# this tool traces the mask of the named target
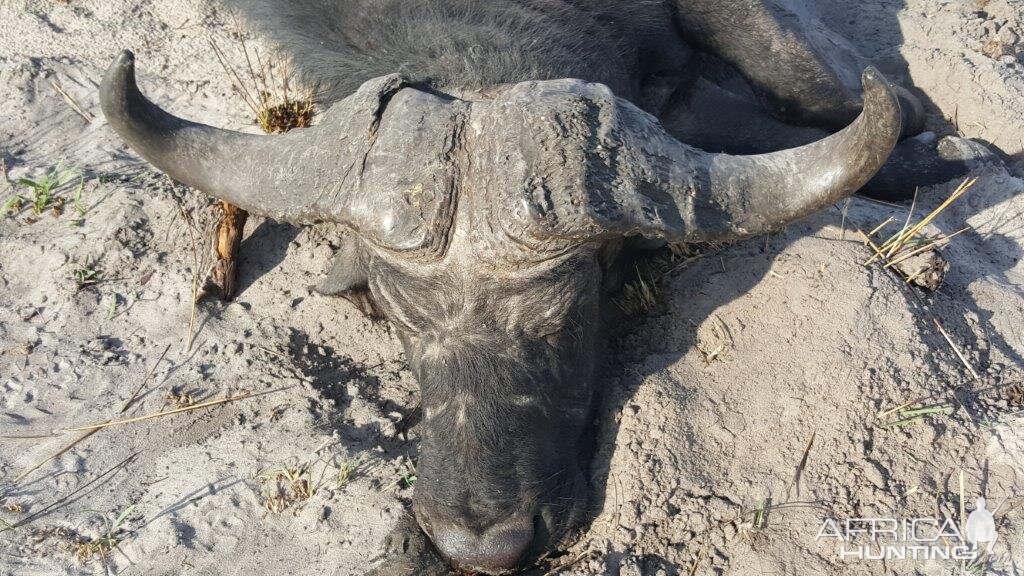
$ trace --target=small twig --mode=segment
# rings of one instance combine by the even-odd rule
[[[87,438],[99,430],[99,428],[88,431],[79,437],[52,454],[34,464],[13,479],[12,484],[16,484],[33,472],[48,462],[62,455]]]
[[[546,572],[543,576],[553,576],[578,563],[588,556],[592,555],[593,551],[588,549],[572,559],[568,562],[560,565]]]
[[[904,261],[910,258],[935,247],[940,243],[947,242],[954,237],[972,228],[968,226],[952,234],[938,238],[913,251],[894,260],[887,260],[887,263],[882,267],[887,268]]]
[[[94,118],[91,114],[81,108],[78,104],[60,85],[56,80],[51,80],[51,84],[58,93],[62,96],[72,109],[88,123],[91,123]]]
[[[150,378],[171,347],[169,343],[157,360],[146,374],[143,379],[127,401],[122,407],[119,413],[125,413],[135,400]]]
[[[876,415],[876,419],[881,419],[887,416],[916,404],[917,404],[931,398],[931,394],[930,395],[907,401],[895,407],[880,412]]]
[[[810,452],[813,446],[816,435],[816,431],[812,433],[800,460],[796,467],[793,482],[793,486],[796,492],[796,497],[800,498],[800,482],[802,474],[807,464]]]
[[[162,411],[132,418],[110,421],[67,429],[69,431],[95,430],[117,425],[127,424],[156,418],[200,409],[252,397],[252,393],[246,392],[235,396],[204,402],[190,406],[166,411]]]
[[[62,455],[101,429],[100,427],[95,427],[49,456],[30,467],[14,479],[12,483],[16,484],[23,479],[46,463]],[[169,344],[164,351],[148,372],[140,384],[122,407],[119,413],[124,413],[131,405],[135,400],[142,389],[170,348]]]
[[[97,482],[131,461],[138,455],[138,451],[130,455],[126,458],[69,493],[27,517],[24,518],[19,521],[0,530],[2,532],[22,526],[50,512],[71,499],[75,495]]]
[[[875,228],[867,233],[867,236],[872,237],[890,223],[894,219],[891,217],[889,217]]]
[[[933,322],[939,331],[950,345],[956,355],[977,382],[982,382],[981,378],[957,346],[938,320],[938,319],[933,316],[932,317]]]

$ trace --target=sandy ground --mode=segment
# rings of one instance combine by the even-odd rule
[[[195,243],[203,256],[212,213],[200,194],[173,186],[127,150],[100,117],[95,90],[105,67],[122,47],[136,50],[143,89],[171,110],[224,127],[256,130],[208,45],[216,37],[237,67],[243,62],[233,39],[243,27],[213,5],[198,0],[8,1],[0,4],[0,153],[7,170],[0,197],[26,192],[18,178],[39,178],[56,165],[82,174],[56,191],[66,202],[63,214],[23,212],[0,221],[0,449],[0,574],[361,574],[373,564],[386,534],[407,511],[417,434],[405,426],[416,405],[416,388],[388,326],[369,322],[349,303],[311,291],[328,264],[340,230],[251,221],[243,248],[241,296],[229,306],[210,301],[197,308],[189,347]],[[823,23],[845,34],[863,55],[912,80],[932,107],[931,127],[985,140],[1004,154],[1006,165],[980,168],[978,185],[926,229],[932,234],[972,227],[943,251],[952,266],[939,293],[924,295],[878,267],[861,265],[870,254],[851,230],[907,219],[907,208],[853,199],[844,218],[839,206],[768,238],[759,238],[706,255],[666,277],[661,305],[611,345],[599,418],[599,452],[593,465],[594,522],[551,566],[575,574],[953,574],[965,567],[958,562],[840,559],[837,541],[816,538],[824,518],[950,518],[961,523],[981,494],[996,508],[997,545],[969,574],[1024,574],[1024,178],[1024,67],[1008,56],[1024,49],[1020,3],[868,0],[856,3],[806,3]],[[251,397],[199,410],[100,430],[15,483],[23,472],[80,436],[67,428],[168,409],[246,392]],[[927,396],[920,405],[950,407],[902,426],[880,426],[876,413]],[[123,512],[117,548],[107,559],[76,559],[76,543],[99,541]],[[937,205],[958,183],[923,189],[914,219]],[[312,496],[304,500],[279,472],[304,468]],[[87,122],[55,89],[55,82],[92,121]],[[141,385],[143,391],[122,414],[121,408]],[[183,212],[197,223],[191,236]]]

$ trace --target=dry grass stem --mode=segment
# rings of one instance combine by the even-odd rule
[[[190,349],[193,342],[195,324],[197,313],[197,303],[200,297],[199,292],[199,277],[200,263],[199,252],[194,221],[180,200],[175,196],[174,198],[179,210],[179,214],[185,223],[190,241],[193,262],[192,281],[192,299],[190,311],[190,318],[187,330],[185,348],[186,353]],[[174,181],[167,177],[173,191],[176,187]]]
[[[849,207],[853,197],[848,197],[844,203],[843,208],[841,212],[841,232],[840,239],[845,241],[846,226],[846,222],[848,214]],[[766,235],[766,243],[765,250],[767,253],[768,245],[768,235]]]
[[[570,567],[578,563],[592,554],[592,550],[588,549],[567,562],[560,565],[546,572],[543,576],[553,576],[557,574],[560,574]]]
[[[892,414],[903,410],[930,398],[932,396],[922,396],[922,397],[907,401],[895,407],[880,412],[876,415],[876,419],[881,419]]]
[[[698,550],[698,551],[688,573],[688,576],[695,576],[701,562],[704,549],[702,548]]]
[[[880,245],[879,253],[866,260],[865,265],[869,264],[877,258],[890,259],[902,250],[910,240],[916,236],[923,228],[929,224],[953,203],[969,191],[977,181],[977,178],[969,178],[960,184],[947,199],[915,225],[909,227],[909,222],[913,213],[913,206],[908,216],[907,222],[901,232],[894,235]]]
[[[927,237],[921,234],[922,230],[958,199],[964,196],[977,182],[977,178],[967,178],[942,203],[915,224],[911,224],[917,197],[916,190],[913,204],[902,229],[879,244],[871,238],[893,219],[891,217],[868,233],[858,230],[864,241],[872,247],[873,253],[864,263],[865,267],[878,260],[885,269],[892,270],[909,284],[914,283],[929,291],[937,290],[949,265],[937,252],[947,246],[953,238],[971,229],[969,226],[948,235],[942,234],[932,237]],[[907,261],[918,256],[923,262]]]
[[[881,256],[881,251],[880,247],[875,244],[868,235],[858,228],[858,232],[864,241],[866,245],[870,247],[874,252],[876,256]]]
[[[894,220],[891,216],[884,221],[872,230],[866,234],[867,236],[872,237],[876,234],[882,229]]]
[[[76,439],[50,455],[31,466],[13,479],[12,484],[16,484],[33,472],[48,462],[62,455],[87,438],[99,430],[99,428],[90,430]]]
[[[711,326],[711,330],[716,342],[714,348],[710,350],[706,350],[701,346],[702,342],[698,339],[697,349],[702,354],[705,364],[709,365],[719,358],[723,358],[726,353],[733,348],[734,342],[729,329],[719,316],[715,315]]]
[[[965,477],[963,468],[960,468],[959,473],[959,517],[961,533],[966,534],[966,523],[965,500]]]
[[[795,490],[796,496],[800,497],[800,481],[808,461],[810,452],[813,446],[816,436],[816,432],[813,432],[803,452],[802,456],[795,469],[792,485]]]
[[[252,56],[244,41],[240,41],[241,49],[245,59],[249,78],[248,82],[244,81],[239,73],[230,65],[222,49],[211,39],[210,44],[219,62],[232,82],[233,89],[242,99],[253,115],[256,122],[265,133],[272,134],[284,133],[292,129],[310,126],[315,113],[315,96],[312,90],[301,91],[297,95],[290,85],[291,76],[284,61],[276,64],[271,60],[264,62],[258,51],[254,49]],[[280,79],[275,77],[274,70],[277,65],[282,69]]]
[[[56,91],[60,94],[69,105],[78,115],[84,119],[86,123],[91,123],[94,119],[93,115],[81,108],[81,107],[60,85],[56,80],[51,80],[51,84]]]
[[[264,495],[264,507],[269,511],[276,514],[281,512],[296,504],[312,499],[322,485],[328,466],[325,462],[319,478],[315,483],[312,479],[312,470],[315,463],[305,463],[296,465],[285,465],[258,475],[260,482],[271,485],[271,491]]]
[[[87,540],[79,539],[74,543],[73,549],[75,557],[84,563],[98,557],[105,566],[110,554],[118,547],[121,542],[122,525],[134,509],[136,505],[132,505],[121,512],[114,521],[104,518],[106,529],[101,535]]]
[[[248,398],[253,395],[247,392],[235,396],[204,402],[181,408],[158,412],[132,418],[109,421],[68,429],[70,431],[77,431],[102,429],[107,427],[132,423],[181,413],[200,409],[231,402]]]
[[[878,425],[883,428],[893,428],[916,422],[928,415],[941,414],[948,415],[953,412],[953,408],[948,405],[941,405],[937,406],[932,406],[911,410],[903,411],[899,413],[900,419],[890,422]]]
[[[657,302],[660,291],[658,279],[649,277],[637,268],[637,278],[623,286],[620,296],[614,302],[627,314],[633,316],[641,315],[652,309]]]
[[[936,327],[949,344],[958,358],[977,382],[982,382],[982,379],[954,342],[951,337],[938,320],[933,315],[932,320]]]
[[[51,512],[70,500],[76,495],[86,490],[92,486],[110,475],[133,460],[140,452],[134,452],[124,459],[73,490],[23,519],[13,524],[0,529],[0,533],[23,526]]]
[[[134,402],[138,395],[143,389],[169,350],[171,346],[169,343],[158,358],[149,369],[141,382],[120,410],[119,413],[125,413]]]
[[[942,235],[934,240],[927,243],[923,246],[893,260],[888,260],[884,266],[886,269],[933,248],[939,248],[943,247],[954,237],[972,228],[968,226],[950,235]]]
[[[922,274],[929,270],[929,266],[925,266],[918,269],[913,273],[906,277],[905,282],[908,284],[910,284]]]
[[[971,374],[974,379],[980,382],[982,381],[981,377],[961,351],[952,338],[939,321],[932,313],[927,311],[927,306],[915,292],[914,294],[926,309],[926,313],[935,325],[939,332],[949,345],[956,356]],[[882,252],[882,248],[875,244],[859,229],[856,230],[864,240],[864,243],[868,245],[874,251],[874,255],[879,257],[886,261],[886,257]],[[968,180],[956,190],[966,190],[965,185],[969,188],[973,185],[974,180]],[[956,401],[967,413],[972,422],[974,421],[974,416],[963,404]],[[889,413],[898,411],[902,408],[898,406],[895,410],[891,410]],[[908,283],[912,278],[907,280]],[[951,238],[953,234],[948,237]],[[966,182],[972,182],[969,184]]]
[[[16,484],[43,465],[48,462],[60,456],[101,429],[99,426],[90,430],[59,450],[33,465],[23,472],[12,481]],[[170,348],[169,344],[158,359],[152,366],[145,376],[140,384],[121,408],[120,413],[123,413],[130,407]]]

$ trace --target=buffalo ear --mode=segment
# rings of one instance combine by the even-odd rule
[[[318,293],[328,296],[339,296],[348,300],[361,311],[364,315],[373,320],[384,319],[383,315],[372,296],[368,288],[368,270],[365,250],[361,245],[359,240],[351,236],[345,236],[341,246],[334,256],[330,269],[326,275],[315,288]]]
[[[331,267],[326,276],[316,286],[316,291],[327,296],[339,296],[351,291],[366,290],[368,283],[367,271],[363,252],[357,240],[349,236],[345,236],[341,246],[335,254],[332,261]]]

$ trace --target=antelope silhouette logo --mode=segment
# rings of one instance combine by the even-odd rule
[[[966,538],[972,545],[975,550],[979,543],[987,543],[986,552],[991,554],[998,536],[996,530],[995,522],[993,514],[986,509],[986,501],[982,496],[976,499],[976,509],[969,514],[966,524]]]

